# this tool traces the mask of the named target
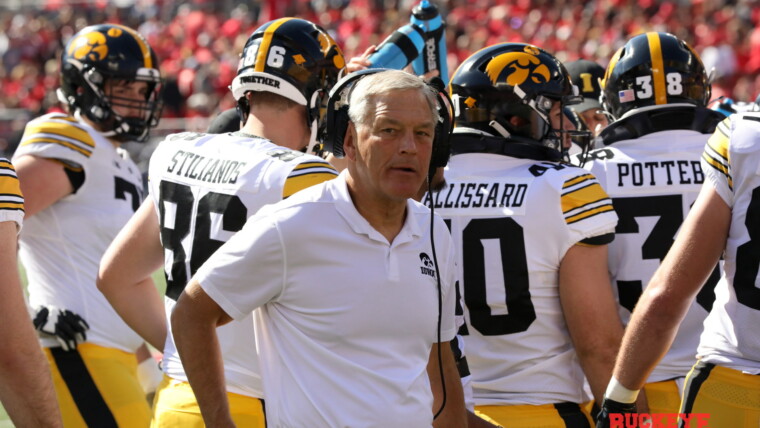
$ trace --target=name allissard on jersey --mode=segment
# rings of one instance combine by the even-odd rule
[[[238,133],[217,134],[182,133],[168,136],[158,147],[151,158],[149,176],[150,195],[159,217],[162,243],[165,250],[165,270],[167,281],[166,312],[169,317],[177,299],[196,270],[253,215],[263,206],[280,201],[298,191],[337,176],[336,169],[320,158],[280,147],[267,140]],[[251,356],[256,354],[252,318],[251,314],[245,320],[230,323],[217,329],[224,358],[225,375],[228,391],[255,397],[263,396],[257,360]],[[187,381],[170,330],[164,350],[164,370],[171,378]]]
[[[445,188],[435,194],[435,208],[501,208],[518,209],[523,207],[528,186],[528,182],[513,181],[505,179],[497,182],[490,182],[479,180],[470,180],[448,184]],[[429,205],[429,195],[424,202]]]

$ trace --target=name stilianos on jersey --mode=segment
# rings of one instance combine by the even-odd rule
[[[191,150],[177,149],[170,157],[167,163],[166,172],[176,176],[216,184],[236,184],[241,172],[245,170],[246,162],[221,156],[211,156],[197,153]],[[166,141],[174,141],[178,140],[193,141],[205,136],[206,134],[187,132],[170,135]]]
[[[228,159],[215,158],[201,155],[190,151],[178,150],[173,155],[167,168],[167,172],[179,176],[210,183],[221,184],[232,184],[236,183],[240,173],[246,166],[246,162]]]

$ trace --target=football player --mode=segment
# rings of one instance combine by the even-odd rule
[[[592,132],[593,136],[597,136],[608,124],[608,118],[603,110],[599,99],[601,94],[600,81],[604,75],[605,69],[595,62],[583,59],[564,63],[571,77],[572,82],[579,87],[583,100],[581,103],[568,107],[577,113],[580,119],[587,128]]]
[[[594,176],[582,169],[561,163],[568,125],[562,108],[579,100],[577,88],[573,86],[563,65],[554,57],[538,47],[517,43],[502,43],[485,48],[466,59],[453,76],[450,85],[455,114],[455,128],[451,140],[453,153],[445,172],[446,187],[434,195],[435,210],[448,220],[457,249],[457,262],[463,294],[466,323],[462,333],[473,382],[476,414],[507,427],[589,427],[591,419],[582,404],[589,400],[583,392],[585,372],[595,396],[601,399],[622,333],[606,269],[606,246],[612,239],[617,219],[609,199]]]
[[[736,113],[723,120],[709,138],[702,133],[714,125],[713,116],[701,111],[709,93],[698,58],[685,44],[674,37],[663,33],[647,33],[644,40],[631,39],[625,47],[636,41],[647,55],[646,43],[655,44],[663,53],[672,52],[663,70],[665,83],[660,82],[659,90],[666,90],[677,81],[683,85],[680,129],[657,133],[668,137],[667,145],[660,144],[676,153],[696,147],[689,140],[707,141],[701,157],[701,189],[666,256],[646,286],[631,317],[602,408],[598,426],[609,426],[609,413],[635,412],[632,402],[642,388],[650,395],[651,380],[671,367],[683,370],[683,362],[671,358],[680,352],[686,358],[686,350],[679,349],[679,340],[689,339],[688,357],[696,355],[697,361],[686,377],[680,408],[686,426],[697,426],[694,420],[707,417],[698,424],[722,427],[756,426],[760,421],[760,337],[756,328],[760,319],[760,292],[758,286],[760,203],[760,178],[757,173],[760,162],[760,115],[756,113]],[[662,222],[667,216],[682,215],[693,196],[667,193],[656,204],[673,199],[670,211],[659,214]],[[675,182],[696,178],[684,167],[670,177]],[[724,269],[712,295],[717,263],[724,256]],[[697,347],[696,335],[702,329],[691,320],[695,317],[704,318],[704,312],[709,309]],[[658,172],[646,176],[648,186],[653,179],[658,184],[664,177]],[[658,159],[647,157],[654,169]],[[685,68],[684,58],[689,58],[691,68]],[[672,94],[659,92],[669,102]],[[656,114],[656,109],[649,106],[650,115]],[[672,240],[675,227],[666,238]],[[694,98],[686,98],[686,88]],[[635,144],[645,143],[646,135]],[[682,196],[684,211],[679,211]],[[647,117],[646,123],[658,123]],[[619,62],[625,56],[615,55]],[[642,253],[647,254],[646,242]],[[669,242],[662,249],[668,251]],[[656,106],[654,98],[649,105]]]
[[[303,153],[315,143],[323,105],[331,88],[345,67],[341,50],[324,30],[309,21],[292,18],[283,18],[266,23],[251,34],[244,48],[237,74],[231,86],[243,127],[238,131],[219,134],[183,133],[168,136],[157,148],[150,160],[150,197],[114,242],[103,259],[98,285],[122,317],[153,345],[164,351],[163,367],[166,376],[156,395],[154,426],[203,427],[204,423],[195,397],[210,391],[191,390],[171,332],[167,332],[167,319],[188,281],[198,268],[252,216],[263,206],[282,200],[307,187],[336,177],[337,173],[327,162],[315,156]],[[240,426],[265,426],[262,387],[254,340],[252,314],[243,319],[219,328],[218,333],[223,355],[227,394],[233,419]],[[165,316],[156,292],[149,283],[150,274],[163,265],[167,280]],[[220,118],[219,131],[230,131],[229,121]]]
[[[28,123],[13,159],[26,201],[26,223],[20,235],[20,258],[28,274],[30,303],[36,310],[34,322],[52,369],[55,386],[65,426],[146,426],[150,418],[150,409],[136,374],[136,351],[144,341],[119,318],[95,285],[99,261],[107,246],[139,206],[142,198],[143,186],[140,172],[121,145],[129,141],[145,141],[151,128],[157,125],[160,114],[161,79],[156,56],[144,39],[132,29],[119,25],[106,24],[86,27],[73,36],[66,46],[61,58],[61,86],[57,94],[69,113],[46,114]]]
[[[626,325],[644,288],[665,256],[690,208],[696,199],[705,177],[700,164],[700,153],[710,135],[724,116],[706,107],[711,94],[707,74],[697,54],[683,41],[671,34],[651,32],[632,38],[612,57],[603,82],[602,102],[605,109],[615,120],[599,134],[604,146],[587,154],[584,167],[594,174],[611,197],[619,218],[615,241],[609,245],[608,264],[614,293],[619,304],[620,316]],[[720,275],[717,267],[696,300],[691,305],[668,352],[649,376],[645,389],[650,411],[654,413],[674,413],[678,411],[683,380],[692,365],[704,319],[714,302],[713,289]]]
[[[13,166],[8,160],[0,157],[0,270],[3,274],[0,284],[0,317],[3,326],[0,330],[0,342],[4,344],[0,356],[0,400],[15,426],[28,426],[63,427],[56,399],[49,368],[30,323],[17,266],[17,234],[23,222],[24,212],[23,198]]]

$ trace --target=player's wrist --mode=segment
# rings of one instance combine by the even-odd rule
[[[621,403],[627,404],[634,403],[637,399],[640,390],[632,390],[625,387],[613,376],[612,376],[605,393],[605,398]]]
[[[151,357],[144,360],[137,365],[137,374],[138,380],[144,391],[147,394],[155,392],[158,386],[163,379],[163,373],[160,368],[159,363]]]

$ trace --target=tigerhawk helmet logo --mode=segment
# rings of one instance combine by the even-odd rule
[[[342,69],[345,65],[345,60],[340,49],[334,41],[328,37],[326,33],[320,33],[317,35],[317,39],[320,45],[322,51],[325,57],[329,58],[333,50],[336,51],[332,58],[333,64],[336,68]]]
[[[99,31],[93,31],[79,36],[71,42],[68,51],[69,56],[75,59],[80,60],[87,59],[91,61],[100,61],[106,58],[108,54],[107,36]],[[110,28],[107,33],[108,37],[117,38],[121,36],[123,32],[120,28]]]
[[[517,86],[522,84],[529,80],[534,83],[540,84],[548,82],[551,76],[549,68],[536,56],[541,53],[536,47],[528,45],[524,48],[523,52],[510,52],[502,54],[492,59],[486,67],[486,73],[494,84],[501,83],[506,83],[511,86]]]

